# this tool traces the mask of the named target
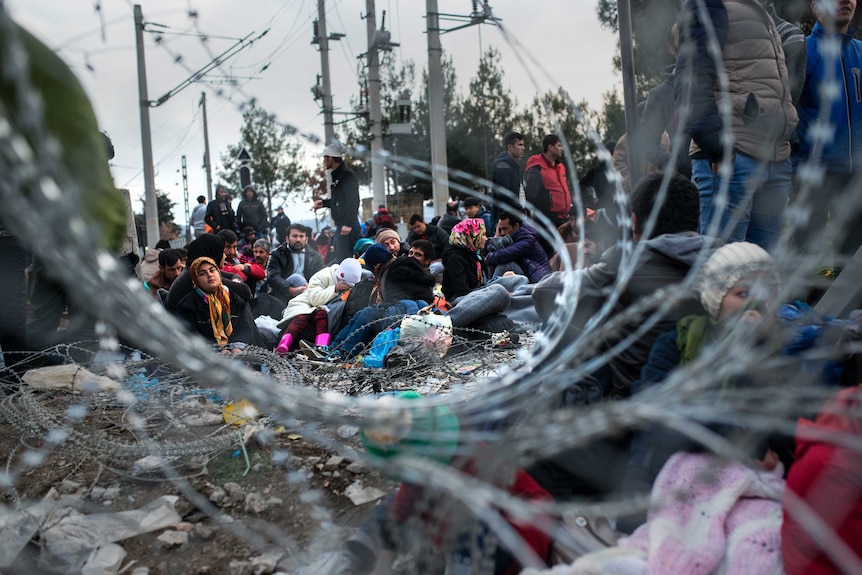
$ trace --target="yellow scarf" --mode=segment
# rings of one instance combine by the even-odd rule
[[[224,347],[228,342],[228,338],[233,331],[230,319],[230,293],[227,287],[221,284],[216,289],[214,293],[206,293],[197,285],[197,276],[200,266],[204,263],[208,263],[218,268],[214,261],[207,257],[199,257],[192,263],[190,272],[196,291],[208,305],[210,320],[215,340],[218,345]]]

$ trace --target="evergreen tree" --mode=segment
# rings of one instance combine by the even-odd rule
[[[275,120],[273,115],[256,106],[252,105],[243,111],[243,123],[240,133],[241,144],[231,146],[220,156],[223,167],[218,176],[226,183],[227,187],[239,193],[240,184],[238,171],[239,163],[236,158],[244,146],[252,157],[251,167],[252,181],[260,199],[265,203],[268,213],[271,214],[274,200],[280,205],[292,194],[301,193],[304,189],[307,177],[302,161],[303,145],[299,140],[290,138],[284,133],[283,127]]]

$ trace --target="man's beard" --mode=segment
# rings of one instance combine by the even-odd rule
[[[301,242],[295,242],[289,245],[292,251],[298,252],[302,251],[304,246],[303,246]]]

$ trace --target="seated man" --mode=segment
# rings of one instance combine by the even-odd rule
[[[409,248],[408,255],[418,260],[422,265],[425,270],[429,270],[430,265],[433,257],[434,249],[433,245],[428,240],[417,240],[411,243]]]
[[[184,268],[179,252],[175,249],[168,248],[161,251],[158,256],[158,270],[149,278],[145,284],[150,293],[154,298],[158,299],[158,291],[161,289],[169,290],[172,284],[182,272]]]
[[[253,245],[257,238],[254,227],[246,226],[242,231],[243,237],[238,241],[237,248],[239,257],[245,256],[250,259],[253,257]]]
[[[308,280],[325,266],[323,260],[317,250],[308,245],[309,229],[301,224],[292,224],[288,229],[288,236],[285,242],[271,252],[266,271],[266,280],[270,294],[286,304],[289,300],[307,289]]]
[[[410,218],[409,222],[412,231],[407,238],[408,245],[412,245],[416,240],[425,240],[430,242],[434,248],[430,269],[431,273],[435,275],[443,272],[442,253],[444,248],[449,245],[449,235],[433,224],[426,224],[420,214],[413,214]]]
[[[395,321],[408,314],[413,314],[433,301],[434,277],[423,268],[416,258],[408,256],[395,257],[382,244],[373,244],[365,253],[366,266],[373,270],[377,278],[369,300],[369,305],[355,314],[332,342],[332,351],[347,357],[352,357],[360,352],[363,344],[371,342],[376,335]],[[393,322],[387,322],[384,318],[391,318]]]
[[[516,274],[526,276],[530,283],[536,283],[551,272],[549,260],[540,243],[537,230],[525,222],[516,214],[502,213],[499,219],[497,230],[497,236],[510,236],[512,244],[488,253],[485,259],[486,263],[492,270],[492,277],[501,277],[507,272],[512,272]]]
[[[386,247],[389,252],[397,256],[406,255],[408,250],[402,241],[397,231],[388,228],[384,228],[377,232],[374,241]]]
[[[683,176],[675,175],[671,178],[664,203],[656,207],[655,202],[660,191],[663,173],[657,172],[644,176],[635,188],[631,200],[634,242],[643,242],[643,250],[628,281],[622,286],[616,285],[624,254],[620,245],[614,245],[604,252],[597,262],[581,270],[554,272],[542,280],[533,290],[533,301],[540,317],[546,321],[558,306],[556,299],[563,289],[563,283],[568,274],[579,274],[581,285],[577,308],[569,328],[574,333],[578,333],[613,293],[617,299],[611,315],[617,314],[659,290],[681,282],[703,250],[710,248],[715,240],[698,235],[699,215],[699,195],[694,184]],[[703,312],[700,304],[692,296],[680,302],[634,342],[612,358],[609,364],[612,375],[606,381],[610,386],[605,392],[615,396],[628,396],[633,382],[637,380],[655,339],[686,315]],[[613,341],[602,342],[600,347],[605,350],[637,328],[641,320],[632,320]],[[644,237],[642,226],[655,208],[659,210],[658,218],[648,237]]]

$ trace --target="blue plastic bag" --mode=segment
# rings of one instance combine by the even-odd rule
[[[366,367],[380,368],[384,368],[384,360],[388,352],[398,343],[400,336],[400,328],[390,328],[379,333],[374,339],[363,357],[363,362]]]

